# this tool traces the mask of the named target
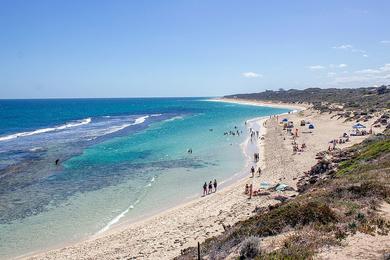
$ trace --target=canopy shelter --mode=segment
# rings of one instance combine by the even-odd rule
[[[353,126],[354,129],[358,129],[367,128],[365,126],[359,123],[358,123],[354,125]]]

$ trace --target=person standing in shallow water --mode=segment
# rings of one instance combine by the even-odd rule
[[[214,180],[214,192],[218,191],[217,190],[217,182],[215,178]]]

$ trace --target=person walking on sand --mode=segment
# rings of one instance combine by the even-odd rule
[[[212,193],[213,186],[212,181],[210,181],[208,187],[208,194],[211,193]]]
[[[258,175],[260,178],[261,172],[261,168],[259,166],[257,173],[258,171]]]
[[[255,169],[253,165],[251,168],[251,172],[253,178],[254,177]]]
[[[214,187],[214,192],[218,191],[217,190],[217,182],[215,178],[214,181],[214,185],[213,183]]]
[[[208,191],[207,193],[207,182],[205,182],[203,186],[203,196],[207,195]]]

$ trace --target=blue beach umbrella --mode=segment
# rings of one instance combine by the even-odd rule
[[[284,122],[288,122],[288,120],[289,119],[285,118],[281,121]]]
[[[314,125],[312,124],[310,124],[308,128],[310,129],[314,129]]]

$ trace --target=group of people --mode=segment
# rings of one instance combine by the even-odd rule
[[[204,183],[203,188],[203,196],[204,196],[217,191],[217,182],[215,178],[213,183],[211,180],[208,185],[207,182]]]
[[[250,138],[252,143],[255,138],[256,141],[256,137],[258,140],[259,136],[259,131],[254,131],[251,127],[250,130]]]
[[[259,161],[260,157],[259,158],[259,153],[254,153],[254,162],[257,163]]]
[[[307,147],[305,143],[302,144],[300,148],[298,144],[299,143],[294,142],[293,145],[293,153],[300,152],[304,152],[304,149]]]
[[[251,176],[253,179],[255,172],[256,171],[254,166],[252,166],[250,172],[251,172]],[[261,174],[261,169],[259,166],[257,170],[258,176],[262,175]]]
[[[241,133],[242,135],[242,131],[239,131],[237,126],[234,126],[234,130],[230,130],[226,132],[224,132],[224,135],[231,135],[236,136],[234,135],[240,136]]]

